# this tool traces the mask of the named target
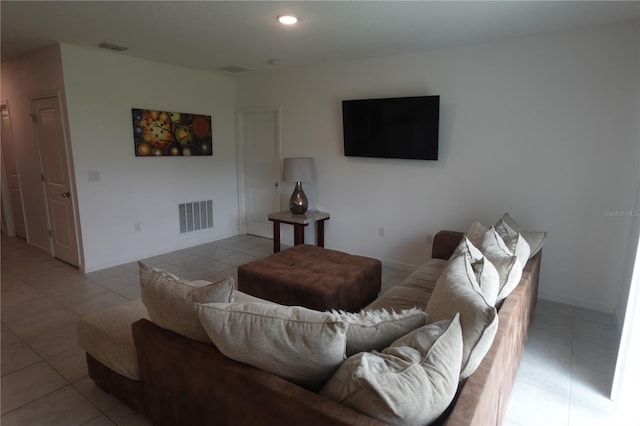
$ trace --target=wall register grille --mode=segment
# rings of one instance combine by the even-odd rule
[[[179,204],[179,219],[180,233],[190,232],[204,229],[213,228],[213,211],[212,200],[207,200],[203,201],[199,201]]]

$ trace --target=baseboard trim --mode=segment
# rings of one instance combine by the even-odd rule
[[[557,295],[541,291],[540,290],[538,294],[540,299],[542,299],[565,304],[576,307],[593,310],[610,314],[615,314],[615,307],[599,303],[590,302],[575,298]]]
[[[225,234],[221,236],[216,236],[214,240],[209,239],[176,246],[176,247],[169,249],[165,249],[158,251],[154,251],[147,253],[142,257],[138,256],[130,256],[113,260],[108,262],[86,266],[86,264],[84,273],[88,273],[112,267],[120,266],[129,263],[138,261],[145,258],[153,257],[179,250],[187,249],[195,246],[233,237],[244,234],[235,233],[233,234]]]

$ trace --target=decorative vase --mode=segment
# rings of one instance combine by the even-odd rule
[[[301,182],[296,182],[294,190],[290,198],[289,203],[289,207],[290,211],[294,214],[303,214],[307,211],[308,207],[308,200],[302,188]]]

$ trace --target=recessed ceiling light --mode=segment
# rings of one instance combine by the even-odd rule
[[[281,15],[277,17],[277,18],[279,22],[285,25],[292,25],[298,22],[298,18],[292,15]]]

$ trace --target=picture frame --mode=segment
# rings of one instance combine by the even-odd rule
[[[213,156],[212,135],[212,117],[207,115],[144,109],[132,108],[133,129],[135,157],[173,156]]]

